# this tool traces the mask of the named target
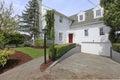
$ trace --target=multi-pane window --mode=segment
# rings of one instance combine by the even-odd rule
[[[63,17],[61,15],[59,18],[59,22],[62,23],[63,21]]]
[[[63,39],[63,33],[61,31],[59,34],[59,41],[62,41]]]
[[[88,36],[88,29],[85,29],[84,31],[84,35],[87,36]]]
[[[98,34],[103,35],[104,35],[104,28],[101,28],[99,29],[100,33]]]
[[[83,15],[80,15],[79,18],[80,21],[84,20],[83,19]]]
[[[96,11],[96,17],[102,16],[101,15],[101,9],[97,10]]]

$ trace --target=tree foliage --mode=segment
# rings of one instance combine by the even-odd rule
[[[39,4],[38,0],[31,0],[27,3],[29,4],[26,4],[25,10],[23,11],[22,15],[21,19],[22,17],[21,22],[21,28],[26,28],[28,32],[31,32],[32,34],[33,36],[33,33],[36,37],[40,32],[39,31],[39,25],[40,27],[39,22],[40,22],[39,17],[40,13],[39,12]]]
[[[120,27],[120,23],[119,25],[120,21],[120,0],[101,0],[101,4],[104,8],[105,9],[104,12],[104,20],[105,24],[111,27],[112,28]]]
[[[17,47],[19,43],[20,44],[24,43],[25,38],[23,34],[15,33],[13,34],[9,34],[5,36],[9,36],[8,35],[10,36],[6,38],[10,39],[8,40],[10,41],[6,44],[16,44],[16,48]]]
[[[101,0],[101,3],[100,3],[103,8],[104,6],[104,16],[103,20],[104,18],[104,23],[112,29],[114,30],[111,30],[109,38],[111,41],[111,42],[115,42],[113,38],[115,38],[116,35],[115,34],[116,30],[117,32],[120,27],[120,0]],[[116,40],[117,42],[117,39]]]
[[[47,12],[45,16],[46,25],[47,33],[47,38],[50,40],[52,40],[52,44],[51,42],[49,46],[50,50],[49,53],[50,55],[51,54],[53,58],[55,58],[54,55],[55,57],[54,50],[55,52],[54,45],[54,41],[55,37],[54,33],[55,35],[54,28],[54,23],[55,19],[54,21],[54,15],[55,11],[53,10],[47,10]],[[51,51],[53,52],[51,53],[50,53]],[[49,43],[49,42],[48,41],[48,43]]]
[[[13,15],[13,8],[11,3],[10,6],[8,8],[5,6],[5,2],[4,1],[0,1],[0,31],[7,33],[12,33],[16,31],[18,29],[19,19],[18,15]]]
[[[47,37],[52,40],[54,40],[54,10],[47,10],[47,14],[45,16],[46,25],[47,31]]]

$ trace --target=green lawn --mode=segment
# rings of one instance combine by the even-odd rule
[[[17,47],[19,48],[14,48],[14,50],[20,51],[26,54],[27,54],[33,58],[37,58],[43,56],[44,54],[44,49],[36,49],[29,47]],[[47,51],[48,53],[48,48]]]

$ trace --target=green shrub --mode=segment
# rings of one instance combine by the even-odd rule
[[[44,39],[40,39],[39,38],[35,39],[35,46],[39,46],[43,47],[44,45]]]
[[[32,46],[32,43],[28,41],[24,42],[23,46],[25,47],[29,47]]]
[[[55,60],[56,60],[62,56],[68,51],[77,45],[74,43],[70,43],[72,44],[65,44],[55,45],[54,48],[52,47],[49,48],[49,55],[50,59]]]
[[[3,33],[0,33],[0,48],[3,49],[5,41],[4,42],[4,38],[5,38]]]
[[[4,67],[5,63],[6,64],[9,57],[9,55],[13,54],[14,52],[15,54],[14,50],[13,50],[3,49],[5,50],[1,50],[0,53],[0,66]]]
[[[23,44],[25,40],[25,36],[23,34],[17,33],[8,34],[10,33],[4,33],[5,39],[4,38],[5,44],[15,44],[17,48],[18,44]]]
[[[120,52],[120,43],[116,43],[112,44],[113,51],[114,49],[115,51]]]

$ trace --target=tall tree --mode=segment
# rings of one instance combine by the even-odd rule
[[[18,29],[19,19],[18,15],[13,15],[13,8],[11,3],[9,7],[5,7],[5,2],[4,1],[0,1],[0,30],[1,32],[10,33],[16,32]]]
[[[106,25],[111,27],[111,30],[109,38],[111,41],[112,42],[116,42],[117,39],[116,38],[115,34],[116,30],[120,29],[120,0],[102,0],[100,1],[101,3],[100,2],[101,6],[105,7],[104,8],[104,19],[103,17],[104,21],[104,22]],[[112,35],[112,39],[111,37]],[[117,38],[119,38],[118,36]]]
[[[39,26],[40,18],[39,20],[40,16],[39,17],[40,14],[39,9],[40,11],[39,6],[40,6],[38,0],[30,0],[26,6],[25,8],[27,9],[23,11],[22,16],[21,24],[21,28],[26,28],[27,30],[28,31],[32,33],[32,36],[33,34],[36,38],[38,36],[40,32],[39,30],[40,24]]]
[[[13,14],[13,7],[11,3],[7,8],[4,1],[0,1],[0,48],[4,48],[6,43],[10,42],[9,41],[8,37],[4,36],[6,35],[13,34],[16,32],[17,32],[17,31],[19,27],[19,19],[18,15]]]

